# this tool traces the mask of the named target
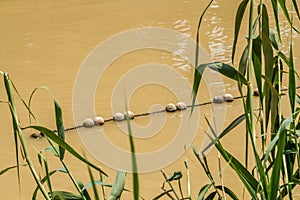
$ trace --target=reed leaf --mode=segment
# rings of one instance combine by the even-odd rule
[[[288,64],[289,70],[289,71],[288,89],[290,103],[291,111],[293,114],[295,110],[295,105],[296,89],[295,72],[293,60],[293,53],[292,40],[290,43],[290,49],[289,66]]]
[[[91,187],[92,187],[93,184],[98,185],[100,185],[106,187],[110,187],[110,188],[114,185],[107,183],[103,182],[99,180],[94,180],[93,182],[95,183],[90,182],[86,183],[82,189],[83,190],[85,190]],[[125,191],[127,190],[125,189],[124,189]]]
[[[261,80],[262,74],[262,62],[261,43],[261,39],[259,36],[253,39],[252,60],[253,64],[253,65],[256,82],[259,93],[259,94],[262,94],[262,78]],[[263,96],[261,95],[259,96],[260,102],[261,107],[263,104]],[[251,93],[250,95],[252,95]]]
[[[95,200],[99,200],[98,192],[96,186],[96,184],[95,184],[93,175],[89,166],[88,165],[88,170],[90,179],[92,184],[93,191],[95,199]]]
[[[210,183],[205,185],[200,189],[197,200],[203,200],[206,194],[210,188],[213,184],[214,183]]]
[[[102,173],[106,176],[108,176],[107,174],[98,167],[93,164],[87,160],[82,156],[74,149],[68,144],[65,142],[53,132],[53,131],[41,126],[29,126],[22,129],[29,129],[29,128],[37,130],[41,132],[47,137],[66,150],[71,154],[77,158],[78,159],[85,163],[89,166]]]
[[[19,190],[21,189],[20,184],[19,164],[18,157],[18,139],[20,142],[22,152],[30,170],[33,177],[40,190],[41,190],[43,195],[45,199],[50,200],[50,198],[41,182],[39,177],[37,173],[29,156],[24,138],[22,132],[22,131],[19,125],[19,121],[14,102],[14,99],[11,90],[11,82],[7,73],[4,73],[4,82],[6,90],[6,93],[8,97],[9,106],[12,117],[13,123],[13,127],[15,143],[16,153],[17,164],[18,178]]]
[[[238,39],[241,24],[245,11],[245,10],[248,4],[249,0],[243,0],[239,5],[238,9],[236,13],[235,21],[234,38],[232,49],[232,63],[234,63],[235,52]]]
[[[228,187],[224,186],[224,190],[226,194],[230,197],[231,197],[231,199],[235,200],[239,200],[239,199],[232,190],[231,191]],[[216,189],[223,190],[223,186],[220,185],[215,187],[218,188]]]
[[[120,198],[122,193],[124,189],[125,183],[126,172],[121,170],[118,170],[115,180],[110,193],[110,200],[116,200]]]
[[[263,161],[265,168],[267,165],[267,163],[271,152],[273,151],[277,144],[279,139],[280,134],[286,131],[286,130],[290,125],[293,121],[294,120],[290,117],[287,118],[283,120],[279,129],[275,136],[273,138],[269,145],[267,150],[265,154],[264,155],[264,163]]]
[[[17,116],[15,112],[16,112],[14,106],[14,98],[12,94],[11,87],[11,82],[8,74],[6,73],[4,73],[4,83],[8,100],[13,122],[14,144],[15,142],[15,155],[17,172],[18,182],[19,190],[21,186],[20,183],[20,170],[19,165],[20,167],[19,158],[18,139],[19,126],[19,124],[18,126],[19,121]]]
[[[239,63],[238,71],[244,76],[245,76],[246,70],[248,59],[248,54],[249,54],[248,50],[248,46],[246,46],[243,52],[240,60]]]
[[[214,141],[215,146],[227,163],[229,164],[239,177],[250,194],[253,199],[257,199],[258,200],[256,193],[260,188],[260,186],[258,182],[255,178],[237,159],[224,149],[220,142],[218,138],[212,138],[208,135],[211,139],[213,143]],[[207,121],[209,126],[214,135],[217,135],[210,124],[208,120]]]
[[[182,172],[178,171],[174,172],[172,176],[168,178],[168,181],[171,182],[172,181],[181,179],[183,175],[182,176]]]
[[[269,189],[268,193],[269,193],[268,199],[271,200],[276,199],[278,194],[279,188],[280,172],[282,167],[283,157],[286,141],[286,129],[285,129],[279,133],[278,141],[277,146],[277,153],[275,158],[274,165],[271,176],[270,181]]]
[[[273,47],[274,48],[278,51],[279,51],[279,47],[276,37],[274,29],[269,29],[269,38],[271,43]]]
[[[57,172],[58,172],[58,170],[54,170],[50,172],[49,171],[48,175],[42,178],[41,181],[42,184],[46,182],[50,176],[51,176]],[[36,200],[38,192],[38,191],[41,189],[37,186],[34,191],[32,196],[32,200]]]
[[[50,193],[54,192],[52,190],[52,186],[51,182],[49,169],[47,161],[45,158],[43,158],[45,171],[47,179],[47,183],[49,190]]]
[[[91,200],[91,198],[87,190],[85,188],[84,190],[84,185],[81,180],[77,180],[77,184],[81,190],[83,195],[84,196],[86,200]]]
[[[300,20],[300,16],[299,9],[297,3],[297,1],[296,0],[292,0],[294,7],[295,10],[299,20]]]
[[[52,194],[52,199],[55,200],[83,200],[83,199],[80,195],[74,194],[70,192],[64,191],[54,191]]]
[[[9,171],[9,170],[14,169],[18,167],[17,165],[9,167],[8,167],[0,171],[0,176],[4,174]],[[23,165],[18,165],[21,166],[29,166],[26,164],[21,164]]]
[[[273,10],[275,21],[276,26],[276,30],[278,37],[279,42],[281,42],[281,33],[279,20],[278,11],[278,0],[271,0]]]
[[[164,196],[169,194],[171,191],[172,193],[172,189],[168,189],[170,190],[167,190],[154,197],[152,200],[157,200]]]
[[[197,67],[199,63],[199,53],[200,35],[200,29],[203,18],[206,12],[210,6],[213,2],[215,0],[210,0],[210,2],[209,2],[204,10],[201,15],[198,23],[196,37],[196,42],[195,59],[195,67]],[[196,95],[199,88],[199,86],[202,75],[201,71],[199,71],[195,69],[194,76],[194,82],[196,82],[193,86],[192,105],[193,105],[191,109],[191,113],[193,112],[195,100],[196,100]]]
[[[225,150],[219,142],[216,142],[215,145],[216,147],[223,157],[236,173],[239,177],[240,179],[243,183],[245,187],[248,191],[252,198],[258,200],[257,194],[256,193],[259,189],[259,184],[258,182],[250,172],[233,156]]]
[[[136,156],[134,142],[132,134],[132,128],[131,130],[130,120],[129,116],[126,116],[127,125],[128,129],[130,146],[131,156],[132,170],[133,180],[133,184],[134,192],[133,190],[134,200],[138,200],[139,198],[139,187],[138,170]],[[125,107],[128,112],[128,108],[126,103],[125,102]]]
[[[56,100],[54,100],[55,110],[56,127],[57,129],[58,135],[61,139],[61,140],[65,141],[64,126],[63,124],[62,111],[60,106]],[[64,148],[62,148],[59,144],[59,155],[61,160],[63,160],[65,152]]]
[[[212,63],[200,64],[196,69],[198,75],[194,78],[193,87],[193,93],[192,108],[191,113],[192,113],[199,87],[204,71],[206,68],[210,68],[212,70],[216,71],[229,78],[237,81],[243,84],[248,84],[247,80],[245,78],[241,73],[231,66],[227,64],[219,62],[214,62]]]
[[[219,140],[229,133],[230,132],[242,122],[245,120],[246,116],[247,115],[243,114],[239,116],[235,119],[220,133],[218,137]],[[214,143],[209,143],[211,144],[208,144],[202,152],[204,152],[210,148],[213,144]]]

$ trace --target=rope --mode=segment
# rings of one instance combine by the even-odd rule
[[[160,113],[167,112],[165,109],[164,110],[160,110],[151,112],[136,114],[135,113],[134,118],[142,117],[145,116],[152,115]],[[210,102],[205,102],[193,105],[195,106],[193,107],[198,107],[213,104],[211,103],[215,103],[212,101],[208,101]],[[73,127],[67,128],[64,130],[65,132],[85,127],[82,125],[78,125]],[[42,133],[38,134],[35,133],[30,136],[34,138],[39,138],[43,136],[43,134]],[[104,119],[105,124],[107,122],[115,121],[114,118]],[[248,96],[246,95],[242,96],[236,96],[232,98],[234,99],[240,99]],[[287,91],[288,89],[289,88],[284,88],[280,90],[283,91]],[[185,107],[190,108],[192,107],[192,105],[188,105]],[[296,89],[299,89],[300,87],[300,86],[297,86]],[[53,132],[58,132],[57,130],[53,130]],[[99,126],[101,125],[96,125],[95,123],[95,126]],[[286,94],[282,94],[280,95],[284,95]],[[253,96],[257,96],[259,95],[255,95]]]

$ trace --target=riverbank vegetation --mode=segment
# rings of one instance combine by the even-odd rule
[[[200,65],[199,46],[196,46],[196,53],[193,92],[193,103],[196,99],[203,74],[206,68],[210,68],[235,81],[238,86],[243,106],[243,113],[220,132],[215,131],[213,122],[206,119],[210,130],[207,134],[211,140],[211,145],[217,149],[220,157],[233,169],[244,188],[244,196],[237,196],[234,192],[232,185],[217,184],[210,170],[207,157],[193,145],[190,146],[210,182],[197,188],[190,188],[189,180],[190,174],[188,160],[184,161],[186,172],[176,172],[169,178],[162,169],[162,174],[168,187],[163,187],[163,192],[153,199],[167,198],[172,199],[248,199],[294,199],[299,197],[300,171],[300,99],[296,89],[296,83],[299,78],[294,65],[293,48],[293,33],[299,34],[299,28],[294,26],[294,21],[300,21],[300,14],[296,0],[291,0],[291,9],[286,5],[287,1],[283,0],[276,0],[268,1],[268,7],[263,1],[243,0],[238,7],[235,20],[234,40],[232,48],[232,63],[214,62]],[[16,165],[0,170],[0,176],[13,169],[17,171],[19,185],[20,183],[20,171],[24,167],[28,167],[36,183],[35,189],[32,195],[32,199],[37,199],[40,192],[44,199],[120,199],[123,192],[132,192],[132,199],[143,199],[139,191],[139,180],[138,173],[133,173],[133,191],[125,190],[125,182],[126,172],[122,170],[117,171],[114,183],[105,183],[106,172],[86,159],[85,155],[78,152],[66,142],[61,107],[48,89],[50,95],[53,100],[56,123],[57,133],[46,127],[37,125],[21,126],[19,122],[15,99],[21,101],[27,110],[31,119],[37,121],[35,116],[30,107],[30,99],[27,103],[21,96],[7,73],[1,72],[5,87],[7,99],[6,103],[10,110],[13,127],[13,134],[15,145],[15,155]],[[27,128],[43,133],[50,146],[37,152],[39,165],[45,173],[45,177],[40,177],[31,159],[33,155],[29,155],[23,133]],[[245,160],[240,161],[222,145],[222,138],[234,133],[236,127],[241,123],[245,124]],[[64,160],[66,152],[86,164],[90,179],[86,184],[74,177]],[[59,173],[66,174],[74,186],[76,193],[53,189],[51,176]],[[279,18],[281,14],[289,24],[290,29],[288,53],[282,51],[281,28]],[[284,115],[282,110],[283,84],[287,79],[288,89],[289,115]],[[131,133],[130,122],[127,118],[133,171],[137,172],[137,165],[135,156],[134,139]],[[45,151],[58,159],[62,167],[55,170],[50,170],[48,161],[44,155]],[[197,44],[201,43],[200,33],[203,19],[213,0],[211,0],[202,14],[199,21],[196,40]],[[241,24],[246,21],[248,25],[248,37],[240,38],[240,32]],[[242,39],[247,40],[242,55],[236,55],[236,47]],[[259,98],[259,105],[253,105],[253,94],[254,86],[258,88]],[[187,178],[186,192],[182,191],[182,176]],[[192,198],[190,190],[199,190],[198,196]],[[96,178],[91,171],[99,173]],[[250,159],[254,159],[254,165],[250,163]],[[21,163],[19,155],[24,156]],[[109,187],[110,194],[106,193]],[[34,89],[32,96],[36,93]],[[222,170],[220,176],[222,180]]]

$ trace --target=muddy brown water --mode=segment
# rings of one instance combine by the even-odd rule
[[[175,79],[176,87],[182,87],[181,81],[192,84],[193,78],[193,66],[180,56],[189,50],[185,44],[189,38],[195,38],[197,23],[201,13],[208,2],[183,0],[175,1],[168,0],[156,2],[131,0],[121,1],[85,1],[39,2],[31,1],[0,1],[1,30],[0,37],[0,70],[8,73],[23,97],[27,102],[33,89],[39,86],[47,86],[61,105],[65,127],[72,127],[79,124],[74,118],[73,96],[74,88],[80,67],[88,55],[98,44],[119,33],[133,29],[149,27],[166,28],[180,32],[182,36],[177,38],[177,52],[170,52],[159,49],[142,49],[126,53],[113,61],[105,71],[97,83],[95,95],[95,112],[107,118],[111,118],[114,110],[120,110],[124,105],[122,89],[126,92],[126,84],[122,83],[119,92],[113,96],[117,82],[134,69],[148,63],[159,63],[169,68],[164,70],[156,69],[145,72],[144,76],[159,77],[153,83],[141,84],[137,81],[143,80],[141,73],[132,76],[133,84],[138,84],[127,103],[130,109],[137,113],[148,112],[153,104],[162,105],[151,109],[160,109],[169,102],[177,102],[182,96],[189,97],[191,90],[181,91],[156,83],[168,79],[170,69],[181,76]],[[201,55],[201,62],[215,61],[230,62],[234,17],[239,1],[235,0],[231,3],[215,2],[205,17],[201,31],[201,44],[205,51]],[[181,112],[171,113],[163,113],[134,119],[135,128],[144,132],[133,132],[137,137],[135,141],[137,153],[155,152],[167,147],[178,132],[181,122],[189,116],[189,110]],[[21,192],[19,193],[16,170],[11,170],[0,177],[1,199],[30,199],[35,187],[35,183],[27,167],[21,167]],[[192,197],[195,198],[201,187],[209,182],[192,151],[188,151],[176,160],[162,167],[169,176],[175,171],[182,171],[184,175],[183,182],[183,189],[186,196],[187,187],[185,175],[184,160],[187,159],[190,167]],[[15,154],[11,120],[8,106],[2,102],[0,120],[0,170],[15,164]],[[42,125],[55,129],[55,123],[53,102],[46,90],[38,90],[32,101],[32,110]],[[104,134],[113,145],[125,151],[129,150],[128,136],[123,132],[125,124],[109,122],[89,136],[88,143],[96,139],[98,134]],[[83,144],[84,139],[75,131],[66,132],[66,141],[77,150],[86,153],[87,158],[100,167],[110,175],[105,181],[112,183],[116,172],[109,164],[99,162],[89,150],[95,149]],[[140,174],[140,195],[149,200],[160,193],[164,180],[159,170]],[[208,86],[202,83],[197,102],[209,101],[213,92],[220,93],[229,92],[238,96],[237,86],[223,77],[223,82],[218,82]],[[192,142],[198,149],[202,147],[207,126],[203,116],[212,119],[213,114],[211,106],[202,106],[193,117],[197,119],[195,135]],[[244,156],[244,128],[242,124],[234,132],[223,139],[224,146],[241,160]],[[47,147],[49,143],[44,139],[34,140],[29,136],[35,131],[23,131],[31,158],[40,174],[45,176],[37,161],[37,151]],[[214,113],[223,112],[225,119],[218,124],[225,126],[242,113],[240,100],[215,108]],[[80,179],[85,183],[89,182],[87,167],[68,154],[65,159],[75,179]],[[221,165],[225,185],[230,185],[240,198],[243,193],[242,186],[237,177],[223,161]],[[67,176],[55,174],[53,178],[53,190],[76,191]],[[218,155],[213,149],[208,157],[213,175],[219,182]],[[21,126],[29,125],[28,114],[16,96],[17,106]],[[51,169],[56,169],[62,165],[51,154],[45,154]],[[296,58],[300,57],[299,37],[294,36]],[[132,188],[132,178],[129,172],[126,181],[126,188]],[[145,164],[153,166],[141,166],[149,169],[154,168],[157,164],[155,159]],[[109,47],[103,52],[111,55],[117,50]],[[6,98],[2,84],[0,97],[3,102]],[[182,152],[183,146],[178,145],[172,152]],[[124,199],[132,199],[132,193],[124,193]],[[89,91],[89,76],[83,86]],[[288,24],[283,21],[284,31],[288,32]],[[247,28],[241,29],[241,36],[245,36]],[[160,121],[164,122],[161,127],[154,124]],[[121,42],[118,47],[122,49],[126,43]],[[152,131],[156,133],[150,137],[146,137]],[[103,150],[102,155],[111,155]],[[300,60],[295,59],[296,67]],[[163,162],[164,158],[158,160],[157,162]],[[184,98],[188,103],[190,98]],[[118,156],[116,160],[122,162]],[[243,49],[241,44],[238,49]]]

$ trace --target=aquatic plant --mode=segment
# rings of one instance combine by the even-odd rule
[[[207,120],[210,130],[212,134],[208,134],[219,153],[238,176],[244,187],[252,199],[281,199],[286,197],[293,199],[293,191],[300,182],[300,176],[299,171],[300,163],[299,120],[299,97],[296,91],[296,81],[297,75],[294,65],[292,35],[293,31],[299,33],[298,29],[293,25],[293,17],[286,5],[286,1],[279,0],[271,1],[273,13],[275,17],[274,22],[276,31],[270,28],[270,22],[268,9],[264,2],[260,1],[256,7],[255,0],[242,0],[236,13],[235,23],[235,27],[231,65],[218,62],[203,64],[198,65],[198,44],[196,48],[196,58],[193,88],[193,102],[195,102],[203,72],[207,68],[217,71],[223,75],[237,82],[244,109],[244,114],[236,119],[226,128],[221,132],[217,132],[212,124]],[[237,159],[222,146],[221,138],[235,131],[233,129],[243,121],[245,121],[246,146],[245,159],[244,164]],[[232,198],[237,199],[230,188],[223,185],[216,186],[213,178],[208,167],[206,157],[201,158],[202,152],[198,153],[197,149],[193,148],[195,154],[200,162],[210,181],[211,182],[200,189],[198,199],[213,199],[216,195],[220,198],[225,198],[226,194]],[[247,44],[245,48],[238,64],[235,64],[235,53],[242,21],[247,8],[249,9],[248,31],[248,35],[246,39]],[[279,6],[290,27],[290,42],[288,55],[284,54],[280,47],[281,45],[281,28],[279,22]],[[284,77],[288,79],[288,94],[291,116],[283,116],[282,111],[282,86]],[[255,106],[253,102],[253,86],[254,82],[257,86],[259,94],[259,104],[257,118],[255,115]],[[292,2],[297,21],[300,17],[297,2],[294,0]],[[197,44],[201,43],[199,35],[202,19],[207,9],[206,8],[199,21],[197,36]],[[251,156],[256,160],[254,166],[249,166],[249,160]],[[259,12],[255,15],[255,6]],[[259,133],[255,128],[259,124]],[[208,8],[213,1],[211,0],[207,8]],[[244,95],[244,89],[246,89],[246,95]]]
[[[232,64],[216,62],[199,65],[199,44],[196,48],[195,71],[193,89],[193,105],[194,105],[203,73],[206,68],[212,69],[237,82],[243,105],[244,113],[231,122],[222,132],[217,132],[211,122],[207,120],[210,131],[211,145],[215,146],[219,153],[238,176],[249,196],[253,199],[281,199],[286,198],[293,199],[294,191],[300,183],[300,152],[299,133],[300,125],[299,121],[300,103],[299,97],[296,92],[296,80],[297,76],[294,65],[292,38],[290,36],[289,54],[287,55],[280,49],[281,37],[279,18],[279,6],[283,12],[284,16],[290,25],[291,33],[294,31],[299,32],[293,25],[293,18],[288,9],[284,0],[270,0],[275,20],[275,30],[270,28],[268,8],[261,0],[257,6],[258,12],[255,16],[255,0],[242,0],[236,13],[232,58]],[[19,99],[28,111],[30,118],[38,122],[30,107],[31,98],[40,87],[33,91],[28,103],[23,99],[7,73],[0,72],[3,77],[7,98],[6,103],[10,109],[13,125],[13,134],[15,145],[15,156],[16,164],[0,171],[0,176],[13,169],[17,169],[19,185],[20,183],[20,167],[28,167],[36,183],[36,187],[31,198],[37,200],[39,191],[45,199],[103,199],[108,199],[106,188],[110,188],[109,200],[120,199],[123,192],[132,192],[135,200],[140,199],[139,186],[138,167],[136,162],[134,142],[130,125],[129,115],[126,115],[131,153],[133,177],[133,191],[129,191],[125,187],[126,172],[121,170],[117,172],[114,184],[105,183],[106,173],[100,168],[86,159],[85,155],[79,153],[65,141],[65,134],[61,108],[57,101],[48,89],[44,87],[49,93],[54,105],[57,133],[45,127],[38,125],[31,125],[23,128],[19,122],[15,101],[15,96]],[[191,146],[194,153],[210,182],[199,189],[198,199],[230,198],[239,199],[244,197],[237,197],[231,185],[217,184],[208,165],[209,161],[203,152],[199,152],[195,146]],[[159,199],[166,196],[172,199],[192,199],[191,193],[190,180],[190,174],[188,160],[185,160],[185,173],[177,171],[170,177],[161,169],[164,179],[163,192],[152,199]],[[39,176],[28,153],[23,133],[27,128],[42,132],[50,146],[37,152],[39,163],[45,174],[44,178]],[[245,161],[241,162],[222,145],[221,139],[234,132],[235,127],[245,121],[246,146]],[[64,160],[66,152],[87,165],[90,181],[85,184],[75,178]],[[249,15],[247,44],[240,59],[238,64],[235,64],[235,51],[237,46],[240,29],[247,8],[249,8]],[[52,175],[57,173],[67,174],[77,193],[60,190],[53,190]],[[284,77],[288,78],[288,96],[291,116],[282,116],[282,86]],[[49,152],[58,159],[63,167],[50,171],[48,162],[43,153]],[[213,1],[211,0],[200,17],[196,40],[200,45],[200,30],[203,17]],[[253,83],[257,85],[259,97],[259,105],[257,109],[253,102]],[[187,196],[184,196],[182,186],[182,178],[185,174],[186,178]],[[296,0],[292,0],[293,7],[298,21],[300,16]],[[20,148],[25,160],[20,164]],[[254,165],[248,164],[251,156],[255,161]],[[100,175],[96,179],[92,172],[96,172]],[[255,127],[259,126],[258,133]]]

